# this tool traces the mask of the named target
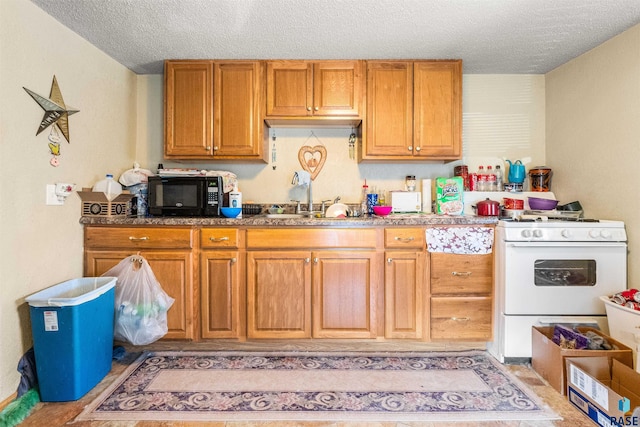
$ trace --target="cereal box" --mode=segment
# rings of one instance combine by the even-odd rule
[[[455,177],[449,178],[436,177],[436,214],[461,215],[464,207],[463,202],[463,178],[459,176]]]

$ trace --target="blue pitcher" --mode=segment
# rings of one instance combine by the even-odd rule
[[[526,174],[525,167],[519,159],[513,163],[509,160],[506,160],[509,164],[508,182],[513,183],[523,183]]]

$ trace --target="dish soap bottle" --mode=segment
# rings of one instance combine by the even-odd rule
[[[233,189],[229,194],[229,206],[235,208],[242,208],[242,194],[238,189],[237,183],[235,183],[233,187]],[[238,218],[242,218],[242,210],[237,217]]]
[[[361,206],[360,205],[361,216],[365,216],[368,212],[368,195],[369,191],[368,186],[365,179],[362,189]]]

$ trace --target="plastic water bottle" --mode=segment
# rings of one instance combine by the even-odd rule
[[[93,186],[92,191],[97,192],[103,192],[106,196],[110,202],[122,193],[122,188],[121,184],[114,180],[112,174],[107,174],[105,179],[99,181]]]
[[[503,191],[504,189],[504,179],[500,164],[495,166],[496,184],[496,191]]]

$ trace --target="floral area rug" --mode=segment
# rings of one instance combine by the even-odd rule
[[[479,421],[502,420],[541,420],[560,419],[535,394],[484,351],[430,353],[308,353],[302,352],[280,353],[235,352],[145,352],[135,362],[78,416],[77,420],[199,420],[216,421],[239,420],[344,421]]]

